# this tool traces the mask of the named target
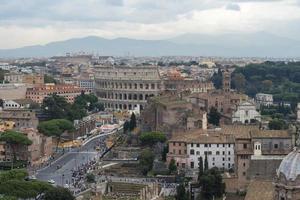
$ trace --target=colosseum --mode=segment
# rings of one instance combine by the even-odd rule
[[[102,66],[98,65],[100,66],[95,66],[95,88],[96,94],[101,102],[104,104],[104,107],[109,109],[132,110],[136,108],[140,110],[144,108],[148,97],[157,96],[163,89],[162,79],[161,78],[157,66],[136,66],[132,67],[124,66]]]

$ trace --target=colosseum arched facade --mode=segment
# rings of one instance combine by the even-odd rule
[[[137,66],[133,67],[129,66],[95,66],[95,88],[96,94],[101,102],[104,104],[104,107],[109,109],[132,110],[138,106],[142,111],[146,103],[148,97],[157,96],[163,89],[162,79],[159,74],[158,68],[155,66]]]

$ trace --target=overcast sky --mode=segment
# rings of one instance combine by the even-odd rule
[[[241,32],[248,33],[262,31],[266,31],[281,36],[288,37],[300,40],[300,0],[0,0],[0,48],[13,48],[27,45],[44,44],[48,42],[92,35],[101,36],[107,38],[125,37],[141,39],[161,39],[173,37],[186,33],[220,34],[234,32]]]

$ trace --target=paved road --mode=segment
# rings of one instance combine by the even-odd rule
[[[61,185],[62,186],[67,183],[70,183],[72,178],[72,174],[71,170],[73,170],[90,161],[91,160],[95,159],[100,156],[102,152],[97,152],[94,147],[96,146],[99,141],[105,139],[102,137],[107,137],[108,134],[104,134],[99,137],[93,139],[80,148],[74,149],[72,151],[65,153],[62,157],[55,161],[50,165],[40,170],[36,173],[36,176],[38,180],[46,181],[52,179],[54,180],[57,185]],[[100,148],[104,148],[104,146],[100,146]]]

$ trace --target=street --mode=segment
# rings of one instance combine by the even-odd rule
[[[95,146],[100,144],[100,149],[104,149],[105,145],[102,141],[110,134],[103,134],[91,140],[83,146],[79,148],[75,148],[68,152],[67,152],[57,160],[52,163],[44,168],[37,171],[36,176],[38,180],[47,181],[51,179],[54,180],[56,185],[64,186],[66,184],[70,184],[72,180],[72,170],[75,170],[79,168],[83,165],[88,163],[88,162],[98,158],[104,151],[96,151]]]

